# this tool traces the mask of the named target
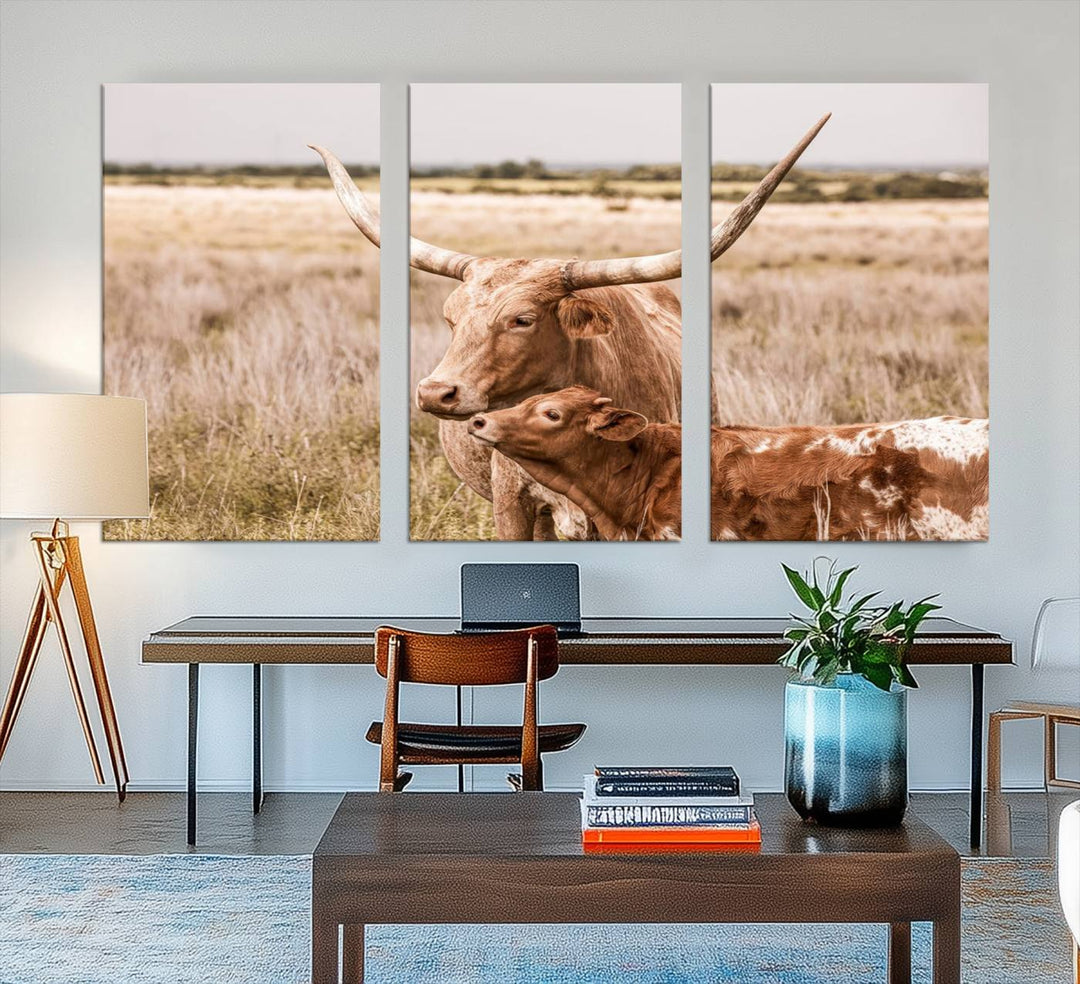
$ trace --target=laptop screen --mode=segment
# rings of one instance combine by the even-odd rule
[[[462,630],[476,630],[521,627],[550,623],[565,631],[580,631],[579,571],[577,564],[504,564],[482,563],[461,565],[461,612]]]

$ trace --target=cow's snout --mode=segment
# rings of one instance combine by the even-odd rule
[[[427,412],[446,414],[455,412],[459,403],[459,387],[429,377],[419,382],[417,390],[417,403],[420,409]]]
[[[483,414],[476,414],[468,421],[468,433],[475,439],[486,445],[494,445],[500,440],[498,422]]]

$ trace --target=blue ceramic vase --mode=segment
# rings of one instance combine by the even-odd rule
[[[907,689],[896,684],[886,693],[858,674],[840,674],[832,686],[821,686],[802,680],[789,681],[785,693],[785,784],[789,802],[804,819],[836,826],[882,826],[899,824],[907,808]]]

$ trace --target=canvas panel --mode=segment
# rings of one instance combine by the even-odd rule
[[[151,518],[105,524],[106,539],[157,540],[377,540],[379,535],[378,345],[379,251],[356,232],[336,199],[324,165],[307,144],[322,144],[341,156],[366,192],[378,201],[379,86],[371,84],[127,84],[103,87],[104,392],[143,397],[148,403]]]
[[[678,264],[661,282],[597,287],[578,287],[573,262],[664,253],[681,247],[680,87],[672,84],[428,84],[411,86],[411,234],[439,249],[413,256],[411,295],[411,536],[412,540],[677,539],[680,534],[681,319]],[[666,428],[639,478],[625,487],[609,476],[644,438],[634,431],[645,426]],[[646,495],[663,486],[664,496]]]
[[[980,540],[988,537],[988,87],[974,84],[717,84],[712,88],[713,220],[717,225],[796,140],[826,112],[832,115],[743,237],[712,264],[712,369],[716,400],[713,437],[712,537],[719,540]]]

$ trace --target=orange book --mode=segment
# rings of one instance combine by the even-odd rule
[[[583,842],[587,845],[610,844],[655,845],[728,844],[761,844],[761,830],[758,822],[755,818],[749,825],[704,827],[685,826],[677,827],[631,827],[599,828],[587,827],[583,829]]]
[[[710,842],[674,843],[595,843],[585,842],[582,847],[585,854],[630,854],[653,855],[667,853],[759,853],[761,849],[761,842],[737,843]]]

